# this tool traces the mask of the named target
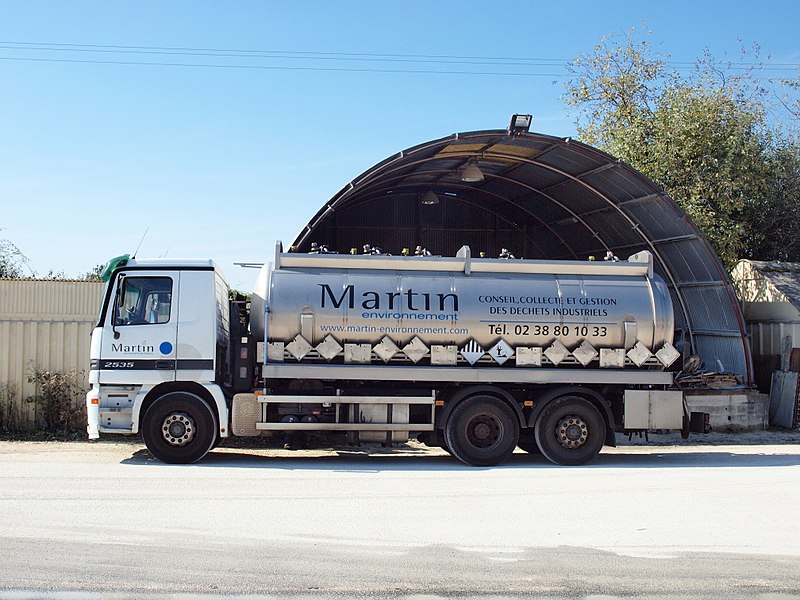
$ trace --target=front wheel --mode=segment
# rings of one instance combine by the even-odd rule
[[[603,447],[606,431],[605,422],[596,407],[583,398],[575,396],[564,396],[551,401],[543,410],[535,424],[535,440],[543,455],[553,463],[572,466],[585,464],[597,456]]]
[[[506,460],[513,452],[517,444],[519,435],[519,423],[515,413],[505,402],[493,396],[475,396],[464,400],[454,408],[447,421],[445,428],[445,441],[450,453],[464,463],[476,466],[489,466],[498,464]]]
[[[142,433],[145,444],[151,455],[165,463],[176,464],[186,464],[195,462],[205,456],[216,441],[218,428],[215,413],[207,403],[197,395],[186,392],[172,392],[160,397],[147,409],[143,421]]]

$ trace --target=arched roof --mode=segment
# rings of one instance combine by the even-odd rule
[[[322,207],[293,242],[298,252],[308,251],[313,241],[344,252],[368,243],[395,255],[405,248],[425,247],[434,254],[452,255],[466,243],[475,255],[497,256],[504,247],[518,257],[542,259],[586,259],[592,255],[601,260],[608,250],[623,259],[638,251],[649,250],[654,256],[655,269],[669,284],[675,308],[676,326],[675,345],[687,355],[694,352],[702,357],[708,369],[723,369],[751,378],[751,361],[742,313],[727,274],[709,243],[680,207],[663,190],[634,169],[602,151],[568,138],[559,138],[536,133],[490,130],[455,134],[404,150],[372,167],[351,182]],[[462,180],[463,168],[475,161],[484,175],[483,181],[469,183]],[[439,203],[424,204],[421,197],[430,190],[435,193]]]

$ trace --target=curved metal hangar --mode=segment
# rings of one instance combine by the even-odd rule
[[[514,115],[508,130],[490,130],[455,134],[404,150],[367,170],[339,192],[318,212],[293,243],[298,252],[309,252],[313,242],[343,252],[369,244],[391,254],[424,249],[436,255],[453,256],[462,245],[469,245],[474,256],[498,257],[505,250],[518,258],[538,259],[601,260],[610,252],[624,260],[637,251],[648,250],[654,255],[655,269],[669,284],[675,309],[675,344],[685,355],[700,354],[709,370],[725,369],[751,379],[751,363],[743,316],[725,270],[703,235],[669,196],[643,175],[608,154],[574,140],[527,132],[531,119],[525,115]]]

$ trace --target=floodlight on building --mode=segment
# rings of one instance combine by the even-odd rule
[[[529,131],[532,120],[532,115],[528,114],[514,114],[511,118],[508,130],[509,134],[514,135],[518,135]]]

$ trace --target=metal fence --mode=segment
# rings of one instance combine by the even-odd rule
[[[82,371],[83,380],[87,388],[90,335],[96,321],[104,284],[99,282],[14,279],[0,279],[0,425],[21,430],[37,428],[39,419],[36,406],[26,400],[36,393],[35,386],[27,380],[33,368],[64,373],[71,370]]]

